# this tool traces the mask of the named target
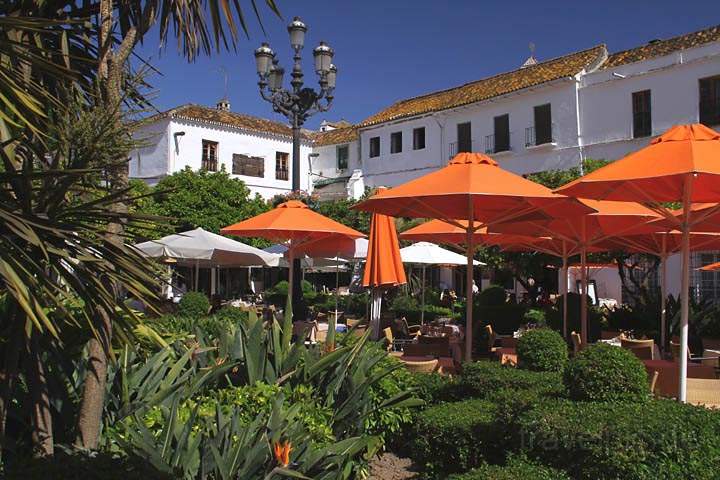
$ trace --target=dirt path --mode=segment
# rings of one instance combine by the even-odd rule
[[[399,457],[391,452],[387,452],[375,458],[370,462],[370,478],[373,480],[408,480],[418,478],[417,471],[413,468],[412,461],[407,458]]]

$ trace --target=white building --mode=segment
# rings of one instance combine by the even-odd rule
[[[229,111],[229,104],[221,101],[216,108],[212,108],[189,104],[159,114],[151,118],[137,134],[145,145],[132,154],[130,165],[130,176],[154,184],[164,177],[187,167],[197,170],[219,171],[223,169],[235,177],[243,180],[252,191],[266,198],[291,192],[291,172],[292,132],[289,127],[281,123]],[[301,158],[306,159],[301,164],[301,189],[309,190],[309,163],[311,151],[311,140],[307,132],[303,136],[300,150]]]

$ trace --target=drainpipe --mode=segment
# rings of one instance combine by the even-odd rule
[[[444,128],[445,124],[440,122],[435,114],[432,114],[432,118],[436,121],[440,130],[440,144],[439,142],[440,156],[439,167],[441,168],[446,165],[444,158]]]
[[[585,174],[584,169],[584,161],[585,159],[584,154],[582,128],[579,87],[580,89],[580,80],[579,76],[574,77],[575,83],[576,116],[577,139],[580,158],[579,168],[581,177]]]

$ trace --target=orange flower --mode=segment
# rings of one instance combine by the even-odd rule
[[[284,467],[288,466],[290,462],[290,454],[292,450],[292,446],[290,442],[286,440],[285,442],[275,442],[274,447],[274,455],[277,462]]]

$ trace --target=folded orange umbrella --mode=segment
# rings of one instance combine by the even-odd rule
[[[578,197],[600,199],[641,202],[661,213],[672,222],[671,227],[682,232],[681,305],[681,328],[679,382],[678,400],[685,402],[686,398],[687,374],[687,350],[689,311],[690,231],[698,231],[691,207],[693,203],[720,203],[720,133],[700,124],[675,126],[651,141],[650,145],[591,173],[556,190],[556,192]],[[662,202],[682,202],[682,210],[679,216]],[[705,217],[720,209],[720,205],[705,212]]]
[[[699,270],[704,271],[716,271],[720,270],[720,262],[716,262],[699,268]]]

